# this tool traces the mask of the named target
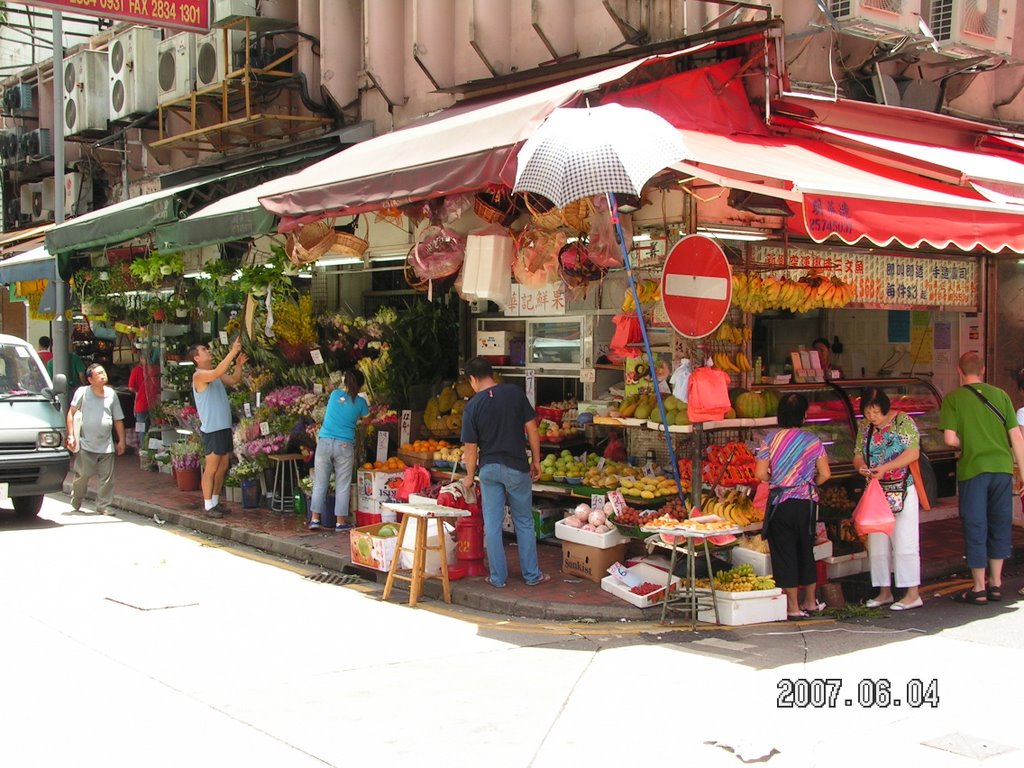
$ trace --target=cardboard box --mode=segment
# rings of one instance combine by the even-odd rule
[[[551,538],[555,536],[555,525],[557,520],[561,518],[563,512],[560,508],[542,507],[533,507],[534,526],[538,540]],[[514,527],[508,507],[506,505],[502,527],[502,531],[515,534]]]
[[[601,582],[602,578],[607,575],[607,569],[617,561],[622,561],[626,552],[626,544],[619,544],[604,549],[571,542],[563,541],[562,547],[563,553],[562,572],[567,575],[582,578],[597,583]]]
[[[564,519],[559,519],[554,526],[554,534],[558,539],[585,545],[596,548],[605,549],[628,543],[630,539],[621,535],[616,529],[603,533],[599,533],[573,528],[565,524]]]
[[[394,557],[398,540],[397,536],[383,537],[376,535],[387,522],[373,525],[355,528],[350,531],[350,557],[353,564],[360,565],[384,572],[388,571]],[[389,524],[396,528],[395,524]]]
[[[523,337],[508,331],[482,331],[477,333],[476,354],[482,356],[510,356],[512,342]]]
[[[358,470],[357,475],[357,503],[356,510],[372,514],[381,514],[386,511],[380,508],[381,503],[397,502],[397,488],[403,477],[403,473],[399,473],[374,470]]]
[[[660,590],[644,595],[639,595],[630,591],[630,587],[612,575],[605,576],[601,581],[602,590],[609,592],[639,608],[646,608],[661,604],[664,598],[666,581],[668,576],[667,572],[647,564],[641,563],[628,568],[629,573],[639,578],[640,582],[649,582],[659,585]],[[673,576],[671,582],[674,588],[678,588],[680,578]]]
[[[787,614],[787,600],[781,589],[748,592],[728,592],[716,591],[716,601],[721,624],[735,626],[786,620]],[[715,623],[715,611],[708,603],[705,607],[698,607],[698,620],[702,622]],[[709,597],[710,593],[704,596]]]

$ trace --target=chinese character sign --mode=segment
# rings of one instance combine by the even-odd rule
[[[757,245],[753,250],[754,261],[797,279],[808,269],[814,269],[824,276],[836,276],[856,287],[854,302],[863,305],[954,308],[976,310],[978,305],[977,263],[973,260],[950,260],[880,253],[833,252],[791,247],[786,249]]]
[[[539,288],[533,288],[513,283],[511,301],[506,305],[505,316],[543,316],[564,315],[566,310],[566,302],[565,287],[562,282],[548,284]]]

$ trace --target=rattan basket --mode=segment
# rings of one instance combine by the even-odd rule
[[[581,233],[589,228],[589,217],[593,210],[593,205],[588,198],[582,198],[569,204],[563,208],[552,208],[545,211],[541,209],[527,197],[525,203],[533,224],[537,228],[550,230],[564,226]]]
[[[296,231],[288,234],[286,241],[286,251],[291,262],[297,265],[303,265],[316,261],[328,252],[335,245],[336,235],[332,221],[322,219],[307,225],[303,226]]]
[[[339,231],[335,233],[335,243],[331,246],[330,251],[356,257],[362,257],[368,247],[368,241],[346,232]]]
[[[478,193],[474,197],[474,211],[478,217],[486,222],[508,226],[515,220],[519,213],[512,198],[504,198],[499,201],[488,195]]]

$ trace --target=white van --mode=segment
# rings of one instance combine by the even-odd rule
[[[61,491],[69,468],[70,454],[66,447],[66,422],[57,396],[67,391],[66,376],[58,373],[52,385],[44,366],[33,347],[24,340],[13,336],[0,334],[0,499],[10,498],[18,516],[33,516],[39,513],[45,493]]]

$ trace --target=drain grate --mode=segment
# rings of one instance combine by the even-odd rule
[[[305,580],[319,583],[335,585],[346,585],[356,583],[363,581],[359,576],[351,574],[338,574],[321,572],[316,574],[305,576]]]

